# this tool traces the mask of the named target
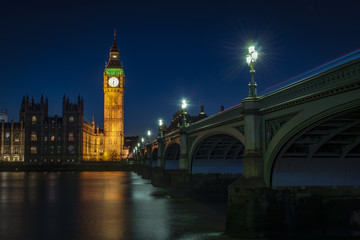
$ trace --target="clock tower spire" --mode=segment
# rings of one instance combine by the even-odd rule
[[[104,75],[104,131],[105,137],[104,160],[121,160],[123,155],[124,133],[124,93],[125,77],[119,56],[119,52],[116,41],[116,31],[115,29],[113,44],[110,53],[109,60],[105,68]]]

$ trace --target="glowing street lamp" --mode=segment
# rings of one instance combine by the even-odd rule
[[[258,56],[258,52],[256,51],[254,46],[250,46],[248,49],[249,52],[246,57],[246,61],[250,67],[251,81],[249,84],[249,93],[248,97],[257,97],[257,91],[256,89],[257,85],[254,80],[254,75],[255,71],[254,67],[255,63],[257,60]]]
[[[160,119],[158,120],[159,128],[159,132],[158,137],[162,138],[163,136],[163,130],[162,129],[163,123],[162,119]]]
[[[151,131],[149,129],[147,132],[148,139],[148,143],[150,143]]]
[[[186,99],[184,99],[183,98],[181,107],[183,111],[186,111],[187,103]]]
[[[184,126],[185,128],[186,124],[186,113],[187,101],[188,100],[184,99],[183,98],[181,107],[182,111],[182,116],[183,114],[182,121],[182,126]]]
[[[140,141],[139,145],[140,143],[140,145],[139,149],[143,149],[144,147],[144,138],[141,138]]]

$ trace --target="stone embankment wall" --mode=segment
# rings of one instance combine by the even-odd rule
[[[134,171],[140,175],[145,179],[151,179],[151,182],[154,186],[168,189],[171,196],[175,198],[190,198],[208,201],[227,201],[228,193],[228,186],[241,176],[238,174],[198,174],[190,175],[187,171],[179,170],[166,170],[157,167],[153,168],[146,166],[136,165],[138,166],[134,166]]]
[[[336,237],[340,238],[351,237],[355,239],[360,239],[360,187],[295,187],[273,188],[261,186],[261,184],[247,179],[239,179],[229,187],[229,191],[227,221],[227,234],[237,236],[252,238],[264,238],[301,237],[325,238]]]
[[[32,164],[20,162],[0,162],[0,171],[131,171],[133,166],[129,164],[125,161],[108,161],[106,162],[94,161],[92,162],[83,162],[75,164],[69,163],[55,163],[41,164]]]

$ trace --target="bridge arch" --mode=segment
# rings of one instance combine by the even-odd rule
[[[157,165],[158,153],[158,149],[157,147],[153,147],[151,153],[150,162],[151,160],[151,165],[152,167],[156,167]]]
[[[279,143],[275,146],[271,143],[268,150],[265,155],[265,180],[269,185],[278,186],[322,186],[329,185],[333,186],[344,185],[360,185],[360,177],[357,173],[360,171],[360,100],[357,100],[325,110],[307,117],[305,111],[300,114],[289,121],[289,125],[286,129],[292,129],[286,134],[275,136],[272,143]]]
[[[164,168],[167,169],[179,169],[179,165],[180,149],[180,144],[176,142],[171,142],[166,145],[164,157]]]
[[[244,152],[244,138],[237,136],[240,134],[236,134],[227,132],[216,131],[211,133],[197,137],[192,147],[192,150],[190,154],[190,173],[242,173],[242,156]]]

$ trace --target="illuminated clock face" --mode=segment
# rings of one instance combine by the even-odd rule
[[[118,78],[114,77],[112,77],[108,80],[108,84],[112,87],[114,87],[118,86],[119,82]]]

